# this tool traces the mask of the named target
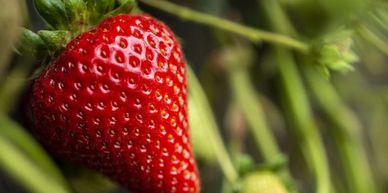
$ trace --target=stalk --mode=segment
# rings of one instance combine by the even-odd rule
[[[362,136],[360,134],[362,128],[357,118],[351,110],[343,103],[330,83],[326,80],[310,65],[307,62],[303,67],[305,77],[310,88],[320,107],[328,118],[331,123],[334,127],[328,130],[334,136],[334,140],[338,149],[340,158],[347,182],[348,191],[354,193],[376,192],[372,174],[368,163],[368,159],[363,144]]]
[[[234,69],[230,71],[228,76],[233,95],[237,103],[240,107],[248,123],[256,143],[259,148],[262,155],[266,163],[271,163],[278,159],[282,155],[277,144],[275,139],[273,135],[268,127],[266,119],[260,103],[249,78],[250,77],[245,68],[243,64],[242,67],[238,69]]]
[[[210,126],[207,131],[208,141],[211,149],[212,147],[215,154],[218,162],[224,175],[230,184],[236,183],[238,176],[237,172],[233,165],[233,163],[226,149],[224,144],[218,131],[218,127],[214,120],[215,120],[211,111],[210,106],[207,101],[206,96],[201,86],[194,73],[190,67],[188,67],[188,80],[190,87],[189,93],[193,100],[192,100],[201,112],[201,113],[205,115],[208,119],[203,121],[209,122]]]
[[[281,83],[284,95],[283,101],[285,106],[285,110],[295,129],[299,139],[299,142],[306,160],[315,177],[316,185],[316,193],[329,193],[331,188],[329,168],[326,154],[323,143],[314,120],[308,100],[307,95],[298,71],[292,54],[288,51],[281,48],[274,48],[274,55],[277,59],[279,64],[278,68],[281,78]]]
[[[260,102],[251,82],[250,77],[245,65],[238,65],[238,69],[233,69],[229,70],[228,79],[233,93],[234,99],[241,109],[249,126],[249,128],[258,147],[262,156],[263,156],[265,163],[270,165],[280,163],[284,158],[284,156],[280,150],[278,146],[275,138],[273,134],[268,126],[267,121]],[[295,192],[292,178],[287,167],[282,167],[278,174],[282,177],[283,181],[287,185],[289,189]],[[232,64],[237,66],[238,64]]]
[[[2,136],[0,136],[0,152],[4,153],[7,152],[6,156],[0,156],[0,164],[3,170],[7,172],[11,176],[16,179],[28,190],[34,193],[70,193],[70,190],[67,189],[45,173],[43,172],[24,155],[19,149],[14,146],[7,140]]]
[[[282,96],[286,112],[293,125],[300,140],[300,146],[307,162],[315,177],[316,185],[315,193],[331,193],[330,171],[325,149],[317,127],[314,120],[306,92],[295,62],[293,55],[290,51],[282,47],[275,47],[273,51],[275,57],[277,61],[280,78],[280,82],[284,96]],[[296,35],[296,30],[293,29],[284,12],[278,2],[273,0],[266,0],[258,2],[262,4],[267,16],[272,29],[277,32],[292,35]]]
[[[206,25],[220,29],[240,35],[247,38],[252,41],[257,43],[263,41],[285,46],[295,49],[302,52],[308,52],[309,48],[307,44],[283,35],[264,31],[242,25],[214,16],[195,11],[191,9],[181,6],[172,3],[164,0],[139,0],[139,1],[152,7],[186,20]]]

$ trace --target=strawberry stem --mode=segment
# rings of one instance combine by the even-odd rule
[[[300,140],[300,145],[311,170],[313,171],[317,185],[316,190],[317,193],[327,193],[331,192],[331,187],[329,168],[325,149],[316,124],[315,123],[308,100],[307,95],[295,62],[291,53],[281,48],[274,48],[274,57],[277,58],[278,67],[281,79],[282,91],[284,99],[283,98],[284,107],[287,112],[286,116],[289,117]]]
[[[273,54],[277,61],[277,66],[279,73],[282,91],[283,105],[291,123],[293,124],[297,134],[300,139],[300,145],[311,170],[312,170],[315,176],[317,193],[328,193],[333,192],[333,187],[331,183],[329,166],[324,145],[312,114],[307,94],[298,70],[297,65],[292,52],[281,47],[274,47]],[[278,32],[296,35],[296,31],[292,28],[290,23],[280,4],[276,1],[271,0],[259,1],[263,8],[273,29]]]
[[[267,124],[267,120],[263,111],[261,101],[258,100],[258,97],[249,78],[248,67],[252,62],[253,60],[252,52],[249,47],[244,47],[240,46],[226,50],[224,56],[228,58],[226,62],[228,66],[228,76],[229,82],[233,95],[234,99],[241,109],[248,124],[254,139],[264,159],[265,163],[271,166],[275,165],[285,159],[286,159],[280,150],[275,138]],[[294,188],[291,175],[286,167],[281,167],[278,174],[282,177],[291,190]]]
[[[231,54],[228,52],[224,54],[232,57],[232,55],[236,56],[234,61],[230,61],[234,64],[228,64],[232,66],[238,64],[242,64],[241,66],[240,68],[231,68],[228,72],[229,83],[231,87],[233,94],[234,98],[246,117],[248,123],[252,130],[253,136],[259,147],[266,162],[269,163],[273,162],[280,154],[280,152],[275,140],[269,129],[267,124],[265,118],[260,102],[257,99],[256,93],[255,93],[248,74],[246,65],[241,63],[250,62],[251,54],[245,49],[240,47],[233,50],[229,50],[235,54]]]
[[[197,101],[196,105],[201,107],[202,113],[206,115],[202,117],[208,117],[207,122],[211,125],[207,130],[208,141],[210,142],[222,171],[224,175],[230,184],[235,184],[238,178],[237,172],[233,165],[233,163],[224,145],[219,132],[218,131],[218,127],[214,120],[215,120],[211,111],[210,106],[207,101],[206,96],[199,82],[191,68],[188,65],[188,75],[189,89],[190,87],[189,94],[192,96],[193,100]]]
[[[361,133],[361,125],[356,116],[342,101],[328,81],[327,81],[318,73],[316,69],[313,69],[309,62],[303,61],[304,64],[303,69],[304,74],[307,80],[308,85],[311,89],[318,103],[323,111],[326,115],[333,126],[332,128],[328,130],[332,135],[340,153],[338,154],[341,160],[345,173],[346,180],[348,184],[349,191],[353,193],[376,192],[372,174],[367,160],[368,160],[363,144]]]
[[[70,190],[65,186],[60,183],[53,178],[48,175],[44,172],[34,163],[18,148],[6,138],[2,135],[0,135],[0,152],[7,152],[7,156],[0,156],[0,166],[8,173],[13,177],[19,179],[27,189],[33,192],[38,193],[50,193],[54,192],[59,193],[70,193]],[[9,127],[11,123],[5,120],[6,119],[1,119],[0,122],[2,127]],[[5,115],[0,115],[1,118]]]
[[[187,20],[199,23],[210,26],[230,32],[243,36],[254,42],[259,42],[263,41],[289,47],[297,50],[303,52],[309,52],[309,46],[307,44],[283,35],[265,31],[260,30],[242,25],[214,16],[195,11],[191,9],[168,2],[164,0],[138,0],[143,3],[171,14],[181,18]]]

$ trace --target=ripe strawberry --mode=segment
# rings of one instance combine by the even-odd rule
[[[52,152],[62,157],[85,165],[101,172],[136,192],[146,193],[173,192],[182,193],[186,192],[195,193],[199,192],[199,178],[191,148],[188,133],[185,66],[179,43],[170,29],[163,23],[147,15],[117,15],[109,18],[100,23],[96,28],[79,36],[70,42],[62,54],[44,70],[34,83],[31,104],[33,130],[38,138]]]

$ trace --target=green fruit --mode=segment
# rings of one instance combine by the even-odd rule
[[[241,186],[241,193],[289,193],[285,186],[279,177],[273,173],[269,171],[261,171],[257,172],[254,172],[247,175],[246,176],[243,180]]]

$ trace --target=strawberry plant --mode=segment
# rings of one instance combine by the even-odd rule
[[[387,108],[386,79],[388,4],[382,0],[318,0],[314,1],[266,0],[244,2],[231,0],[174,2],[165,0],[62,0],[0,1],[0,25],[3,30],[0,41],[0,192],[67,193],[88,193],[123,192],[146,193],[197,193],[201,192],[246,193],[302,193],[306,192],[327,193],[385,193],[388,189],[388,175],[385,131]]]

